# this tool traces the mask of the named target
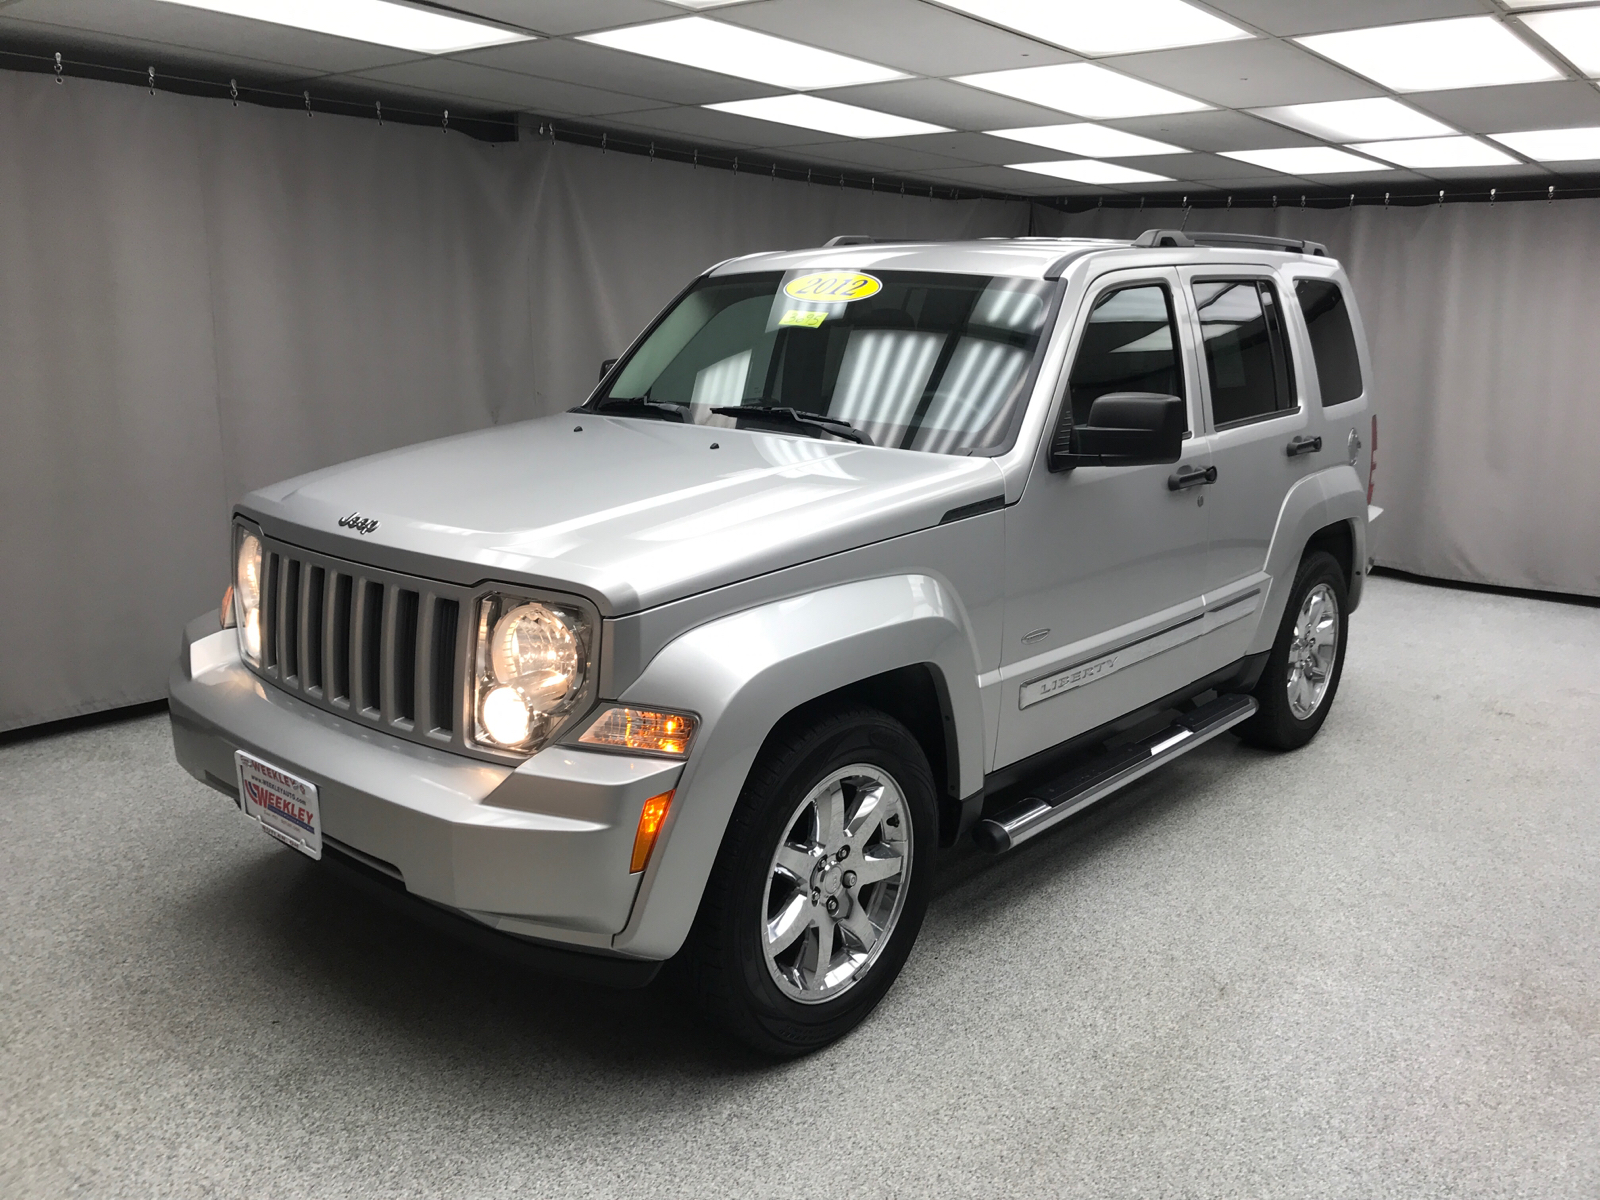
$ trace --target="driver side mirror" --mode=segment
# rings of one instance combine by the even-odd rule
[[[1093,401],[1087,422],[1074,427],[1069,403],[1065,406],[1049,452],[1049,470],[1062,473],[1078,466],[1122,466],[1175,463],[1181,458],[1186,419],[1185,403],[1179,396],[1137,392],[1122,392],[1105,394]]]

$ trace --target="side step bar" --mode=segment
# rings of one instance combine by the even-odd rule
[[[993,817],[981,820],[973,829],[974,840],[983,848],[994,853],[1004,852],[1251,717],[1257,710],[1257,701],[1249,695],[1224,695],[1185,715],[1148,739],[1104,753],[1064,774],[1021,801]]]

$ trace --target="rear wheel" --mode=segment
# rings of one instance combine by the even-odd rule
[[[928,903],[937,835],[937,812],[931,773],[918,743],[902,725],[876,710],[856,709],[817,719],[773,739],[753,769],[731,821],[685,952],[690,986],[713,1021],[763,1053],[787,1058],[814,1050],[844,1035],[867,1016],[891,986],[910,952]]]
[[[1239,736],[1250,743],[1279,749],[1293,749],[1305,745],[1320,728],[1332,704],[1342,671],[1348,630],[1347,583],[1338,561],[1324,551],[1308,553],[1300,564],[1278,634],[1254,693],[1259,705],[1256,715],[1236,728]]]

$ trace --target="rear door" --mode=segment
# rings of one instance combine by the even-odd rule
[[[1117,717],[1204,674],[1196,664],[1208,536],[1202,487],[1173,490],[1168,478],[1178,472],[1203,472],[1210,460],[1198,406],[1193,348],[1181,332],[1191,327],[1175,269],[1156,269],[1110,273],[1093,282],[1077,314],[1070,365],[1052,414],[1052,428],[1061,405],[1071,404],[1076,421],[1084,421],[1095,398],[1111,392],[1138,391],[1182,395],[1189,403],[1189,428],[1182,463],[1116,467],[1083,466],[1054,475],[1047,468],[1048,437],[1044,438],[1024,492],[1006,516],[1006,609],[997,767],[1007,765]]]
[[[1227,660],[1243,655],[1265,598],[1267,557],[1284,499],[1295,482],[1329,462],[1330,449],[1310,449],[1321,426],[1320,413],[1314,422],[1304,402],[1306,365],[1293,354],[1288,308],[1296,301],[1270,267],[1213,267],[1181,269],[1196,321],[1202,391],[1211,430],[1211,454],[1217,477],[1206,490],[1211,544],[1206,570],[1207,601],[1216,635],[1214,650]]]

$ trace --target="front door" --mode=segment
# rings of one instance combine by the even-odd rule
[[[1005,519],[1007,602],[1001,669],[1001,710],[995,767],[1002,767],[1108,721],[1201,676],[1194,642],[1202,625],[1208,534],[1205,486],[1174,488],[1168,484],[1174,474],[1195,475],[1211,464],[1200,416],[1192,350],[1180,332],[1189,326],[1176,270],[1111,273],[1092,284],[1078,315],[1070,371],[1056,406],[1070,402],[1075,422],[1083,423],[1095,398],[1111,392],[1152,392],[1186,397],[1190,426],[1181,463],[1125,467],[1081,467],[1054,475],[1047,469],[1047,436],[1022,495]]]

